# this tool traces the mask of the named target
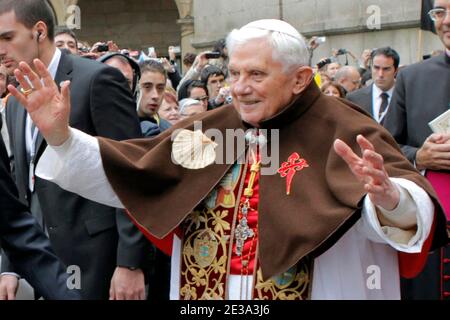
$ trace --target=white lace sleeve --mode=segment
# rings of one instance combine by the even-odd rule
[[[39,161],[36,168],[36,175],[41,178],[55,183],[65,190],[75,193],[90,200],[114,207],[121,208],[125,208],[113,190],[107,178],[103,166],[98,141],[97,139],[76,129],[71,128],[71,136],[63,145],[55,147],[53,146],[48,146]]]

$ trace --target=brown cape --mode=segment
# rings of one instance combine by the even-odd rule
[[[296,173],[292,183],[291,195],[286,196],[286,178],[281,178],[279,174],[271,175],[262,175],[260,179],[259,227],[259,258],[265,279],[284,272],[308,254],[318,255],[333,245],[360,217],[361,203],[365,193],[361,183],[357,181],[346,164],[334,151],[333,142],[338,138],[346,142],[357,154],[361,153],[355,137],[362,133],[384,158],[387,171],[391,177],[398,177],[411,180],[426,190],[436,204],[437,222],[434,247],[441,245],[446,237],[445,218],[433,189],[402,154],[396,143],[387,131],[373,120],[359,108],[346,101],[328,97],[322,94],[313,81],[310,86],[290,105],[272,118],[263,122],[261,128],[280,129],[280,162],[285,162],[292,153],[298,152],[311,166]],[[171,131],[182,127],[193,131],[193,121],[202,121],[203,132],[210,128],[218,129],[225,135],[225,129],[248,129],[233,106],[226,106],[182,122],[153,139],[142,139],[120,142],[99,138],[101,154],[106,174],[114,190],[135,219],[154,236],[162,238],[179,225],[210,192],[227,172],[231,164],[213,164],[203,169],[189,170],[171,162]]]

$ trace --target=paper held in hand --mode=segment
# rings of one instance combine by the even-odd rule
[[[449,110],[439,116],[430,122],[429,123],[430,128],[431,128],[434,133],[450,133],[450,108]]]

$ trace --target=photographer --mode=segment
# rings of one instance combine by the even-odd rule
[[[197,55],[192,66],[189,70],[181,80],[177,88],[177,93],[179,90],[187,80],[199,80],[202,72],[205,67],[209,64],[209,59],[217,58],[221,54],[217,55],[217,54],[210,51],[206,51]]]
[[[221,54],[220,55],[217,59],[211,59],[210,64],[217,67],[221,70],[225,77],[226,79],[228,75],[228,64],[229,60],[228,55],[228,51],[226,47],[226,44],[225,39],[221,39],[216,42],[216,43],[213,49],[213,52],[217,52]]]
[[[165,70],[166,70],[170,83],[174,89],[177,88],[181,80],[181,77],[179,72],[175,64],[172,63],[172,57],[170,61],[166,58],[161,58],[157,60],[163,65]]]
[[[320,44],[321,44],[325,43],[326,39],[326,37],[320,37],[314,36],[309,40],[308,44],[309,60],[309,65],[312,66],[312,60],[314,52],[314,50],[318,48]]]
[[[350,56],[353,60],[353,61],[355,65],[358,61],[358,59],[356,57],[350,50],[341,48],[342,49],[333,49],[332,52],[333,58],[334,56],[336,60],[338,60],[338,56],[345,56],[346,62],[345,60],[345,65],[348,66],[349,64],[348,58],[349,54]]]
[[[117,52],[119,51],[119,47],[113,41],[109,41],[107,42],[98,42],[94,44],[90,50],[89,54],[84,56],[88,56],[94,59],[98,59],[103,56],[109,52]]]
[[[365,49],[362,54],[359,60],[359,66],[358,70],[360,74],[362,79],[361,82],[364,87],[366,83],[366,82],[372,78],[371,66],[372,58],[372,53],[377,49]]]
[[[221,69],[217,67],[212,65],[207,65],[203,70],[201,74],[201,80],[204,85],[207,86],[210,97],[208,105],[208,110],[214,109],[223,105],[224,105],[230,95],[230,88],[225,85],[225,76]]]

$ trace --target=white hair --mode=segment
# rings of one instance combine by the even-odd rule
[[[180,115],[184,115],[185,111],[192,106],[197,105],[201,105],[203,106],[202,102],[198,100],[190,98],[183,98],[179,103],[179,113]]]
[[[272,19],[265,19],[252,22],[239,29],[235,29],[227,36],[227,48],[230,56],[232,56],[233,51],[236,47],[244,44],[252,40],[264,38],[268,40],[273,49],[273,59],[283,64],[285,73],[297,67],[309,65],[309,54],[306,42],[302,35],[293,27],[284,21]]]

